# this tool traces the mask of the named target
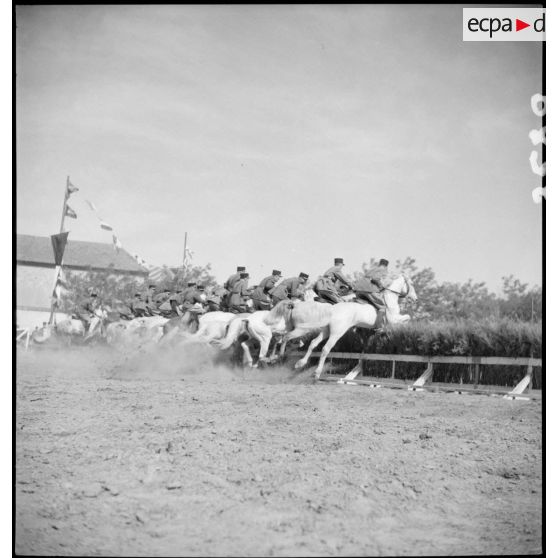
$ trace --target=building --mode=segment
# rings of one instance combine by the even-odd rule
[[[55,273],[54,253],[50,237],[43,237],[17,234],[16,272],[16,321],[19,326],[34,328],[49,320]],[[133,256],[121,248],[117,253],[112,244],[108,244],[74,240],[68,239],[64,254],[63,269],[80,272],[95,271],[108,271],[117,275],[135,276],[140,280],[147,278],[148,270],[137,263]],[[59,320],[63,314],[57,314]]]

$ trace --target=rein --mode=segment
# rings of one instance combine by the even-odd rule
[[[384,289],[384,291],[388,291],[398,295],[399,298],[404,298],[409,294],[410,290],[410,286],[405,275],[402,275],[405,282],[405,284],[407,288],[406,292],[404,294],[401,292],[397,292],[391,289],[387,288]]]

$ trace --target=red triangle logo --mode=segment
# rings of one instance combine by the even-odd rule
[[[530,26],[531,25],[521,20],[516,18],[516,31],[519,31],[524,29]]]

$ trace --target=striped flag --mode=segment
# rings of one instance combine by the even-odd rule
[[[162,281],[166,279],[174,279],[174,274],[168,267],[164,266],[160,267],[161,266],[149,266],[149,272],[148,276],[149,280],[154,282],[158,282]]]

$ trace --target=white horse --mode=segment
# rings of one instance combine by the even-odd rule
[[[47,325],[32,334],[32,339],[39,344],[45,342],[50,339],[53,333],[58,337],[65,338],[69,344],[74,340],[80,340],[84,342],[97,335],[104,335],[103,327],[111,307],[100,307],[95,310],[92,318],[86,331],[83,321],[72,317],[65,318],[55,324]]]
[[[322,350],[319,363],[315,373],[316,378],[319,378],[323,370],[326,358],[339,339],[352,327],[375,328],[378,314],[375,307],[369,304],[351,303],[344,302],[333,305],[314,302],[303,302],[295,305],[290,314],[289,319],[293,328],[285,336],[281,345],[281,357],[284,353],[286,345],[290,340],[298,338],[314,331],[319,331],[318,335],[312,340],[306,353],[294,366],[298,369],[306,365],[314,348],[325,339],[328,339]],[[410,315],[401,315],[397,299],[406,297],[413,301],[417,301],[417,296],[410,278],[405,275],[400,275],[382,292],[386,306],[386,319],[389,324],[397,324],[406,322],[410,319]]]
[[[264,310],[245,315],[238,315],[232,319],[228,326],[227,334],[220,344],[220,348],[224,350],[228,349],[244,333],[259,342],[260,347],[259,356],[256,365],[260,362],[268,362],[267,354],[273,334],[277,333],[284,336],[288,329],[287,317],[295,304],[290,300],[282,300],[275,307],[270,310]],[[240,343],[244,353],[244,361],[248,366],[253,367],[254,365],[247,342],[245,341]]]
[[[217,342],[225,337],[229,323],[236,317],[248,315],[249,314],[236,314],[228,312],[218,311],[206,313],[200,316],[198,330],[193,335],[186,332],[181,332],[182,344],[197,343],[205,343],[212,344]]]
[[[127,345],[135,345],[138,343],[142,345],[149,342],[157,343],[163,335],[163,327],[169,320],[161,316],[151,316],[149,317],[139,317],[128,321],[122,320],[109,324],[106,329],[107,341],[110,345],[122,344]]]

